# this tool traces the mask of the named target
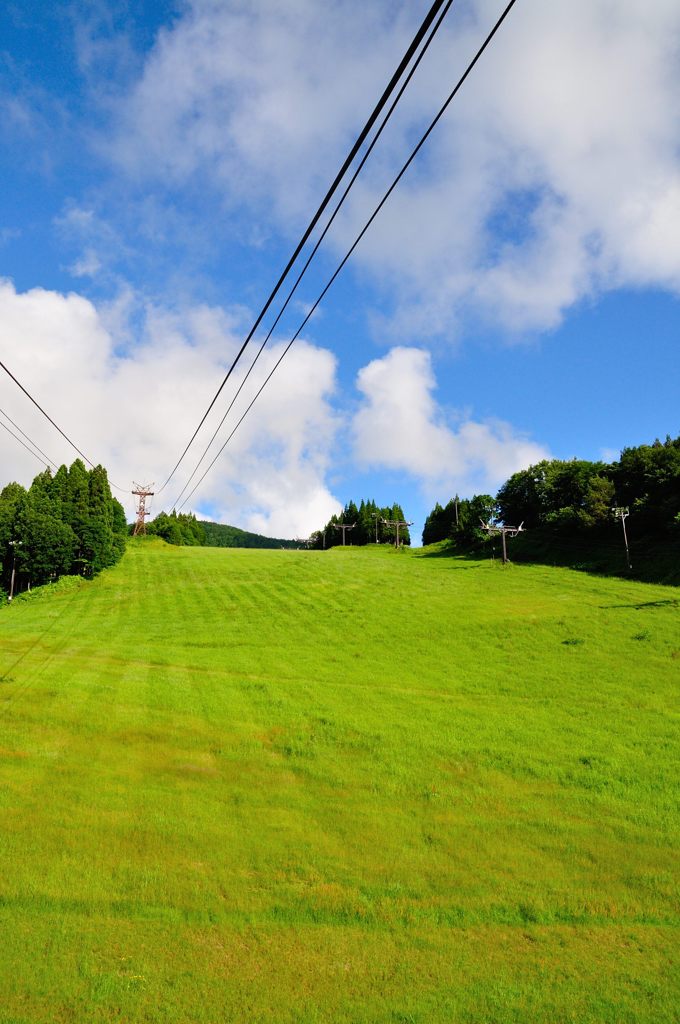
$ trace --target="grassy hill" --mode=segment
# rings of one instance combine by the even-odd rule
[[[680,678],[679,600],[675,589],[533,565],[518,567],[375,548],[308,552],[171,548],[156,540],[132,542],[121,564],[90,583],[45,590],[0,612],[0,1024],[131,1022],[419,1022],[604,1022],[676,1022],[680,995],[677,882],[677,684]]]

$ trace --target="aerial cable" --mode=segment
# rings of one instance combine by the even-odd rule
[[[191,491],[183,501],[178,510],[182,508],[195,492],[225,448],[303,329],[306,325],[384,205],[446,111],[497,32],[517,0],[510,1],[434,118],[382,198],[309,311],[237,423]]]
[[[182,454],[166,480],[156,493],[163,491],[174,475],[200,430],[270,306],[283,282],[307,241],[331,199],[339,184],[367,137],[394,89],[445,0],[435,0],[365,125],[361,131],[334,180],[295,249],[242,345]]]
[[[91,461],[84,454],[69,438],[39,404],[6,366],[1,360],[0,366],[17,385],[20,389],[39,410],[42,414],[55,428],[61,435],[89,465],[93,465]]]
[[[57,465],[15,422],[4,410],[0,409],[0,415],[10,422],[29,443],[42,457],[41,462],[46,460],[46,464],[49,464],[56,469]],[[16,437],[11,430],[12,435]]]
[[[75,444],[45,411],[2,361],[0,361],[0,366],[43,415],[78,454],[93,468],[95,468],[94,464]],[[109,481],[109,485],[125,494],[129,493],[126,489],[119,487],[115,484]]]
[[[16,440],[40,462],[48,469],[50,468],[49,464],[31,448],[4,423],[0,420],[0,427],[2,427]]]
[[[273,333],[307,270],[328,232],[354,184],[410,82],[438,30],[452,5],[453,0],[447,0],[445,5],[397,94],[352,176],[326,225],[297,277],[284,302],[231,401],[190,476],[178,496],[173,507],[179,502],[208,454],[209,450]]]

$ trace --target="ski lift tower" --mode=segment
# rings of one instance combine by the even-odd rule
[[[622,525],[626,557],[627,568],[632,570],[632,565],[630,559],[629,547],[625,521],[629,514],[629,507],[615,507],[611,509],[614,519],[620,519]]]
[[[508,563],[506,537],[514,538],[523,531],[523,521],[518,527],[514,526],[492,524],[490,521],[486,523],[480,520],[482,529],[486,531],[489,536],[501,534],[502,538],[502,561],[504,565]]]

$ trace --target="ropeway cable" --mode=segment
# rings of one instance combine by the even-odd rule
[[[198,471],[215,439],[274,331],[301,281],[334,221],[338,213],[376,144],[438,30],[452,5],[453,0],[447,1],[408,74],[352,176],[332,214],[289,292],[277,316],[260,346],[250,366],[190,476],[173,504],[175,508]]]
[[[29,443],[35,451],[28,448],[20,438],[4,424],[0,424],[17,440],[49,468],[50,465],[56,469],[57,465],[15,422],[4,410],[0,409],[0,414],[14,426],[19,432]]]
[[[294,263],[302,250],[344,176],[360,149],[421,42],[445,0],[435,0],[365,125],[352,147],[337,175],[295,249],[230,367],[184,450],[168,477],[156,493],[161,493],[173,477],[188,451],[256,331]]]
[[[0,421],[0,427],[4,428],[12,437],[16,440],[31,454],[49,470],[50,465],[9,428],[6,424]]]
[[[301,332],[304,328],[384,205],[444,114],[499,29],[517,0],[511,0],[489,33],[453,89],[424,133],[350,248],[347,252],[270,372],[231,432],[193,488],[184,499],[177,511],[181,510],[200,485],[227,445]]]
[[[94,463],[84,454],[40,405],[14,375],[2,361],[0,361],[0,366],[43,415],[78,454],[93,468],[95,468]],[[110,481],[109,482],[110,486],[123,493],[130,493],[127,489],[122,488]]]

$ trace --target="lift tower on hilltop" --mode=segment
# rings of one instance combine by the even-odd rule
[[[146,533],[145,519],[150,514],[150,510],[146,506],[146,499],[154,495],[154,491],[151,488],[155,485],[141,485],[134,483],[133,486],[132,494],[138,497],[137,508],[136,510],[137,518],[133,532],[133,536]]]

